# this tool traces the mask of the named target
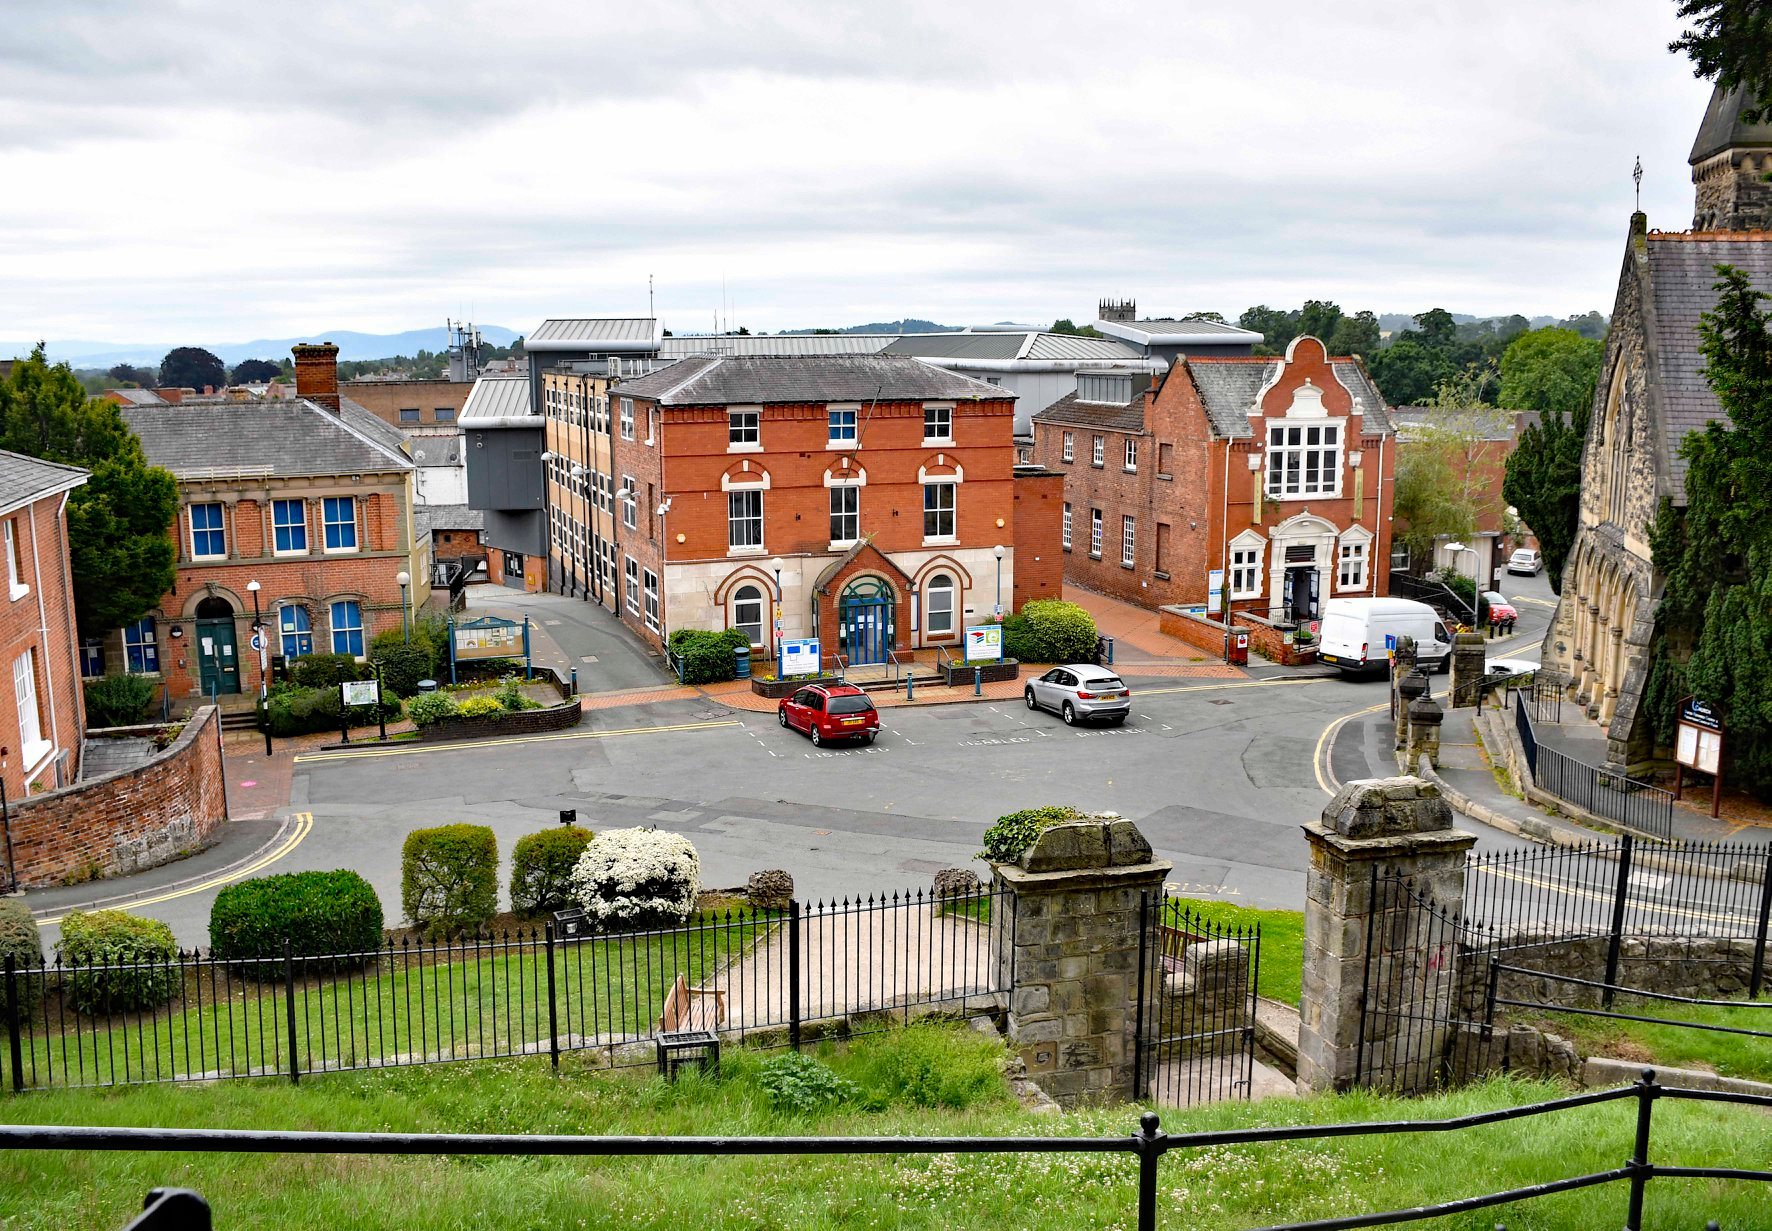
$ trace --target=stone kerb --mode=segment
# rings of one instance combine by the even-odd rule
[[[1014,864],[993,865],[994,888],[1005,893],[1005,908],[992,913],[993,946],[1000,962],[999,985],[1009,987],[1008,1035],[1034,1081],[1063,1107],[1130,1098],[1134,1092],[1136,1008],[1139,992],[1139,940],[1146,894],[1159,896],[1172,864],[1154,858],[1149,843],[1130,821],[1086,820],[1047,828]]]
[[[1477,836],[1452,828],[1452,812],[1434,785],[1415,777],[1355,781],[1344,786],[1323,811],[1321,821],[1303,826],[1309,846],[1298,1078],[1300,1092],[1344,1090],[1354,1085],[1363,1026],[1376,1055],[1422,1055],[1433,1051],[1435,1040],[1378,1039],[1373,1032],[1432,1031],[1442,1028],[1399,1005],[1366,1004],[1366,973],[1370,965],[1401,961],[1409,968],[1430,969],[1427,953],[1414,963],[1408,959],[1426,940],[1420,929],[1370,928],[1375,880],[1393,874],[1409,877],[1423,897],[1438,903],[1462,903],[1466,854]],[[1409,985],[1386,989],[1397,995],[1410,995]]]

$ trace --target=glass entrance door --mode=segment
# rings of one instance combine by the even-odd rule
[[[843,592],[839,606],[839,629],[841,650],[852,666],[885,663],[894,643],[894,606],[892,589],[878,578],[866,577],[851,583]]]

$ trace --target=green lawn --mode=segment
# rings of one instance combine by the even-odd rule
[[[1171,918],[1179,917],[1182,909],[1205,922],[1232,928],[1248,928],[1258,926],[1261,930],[1260,961],[1258,988],[1261,995],[1296,1006],[1301,1000],[1304,916],[1298,911],[1258,909],[1215,900],[1197,899],[1170,899]]]
[[[122,1227],[151,1186],[178,1183],[206,1194],[227,1229],[352,1227],[445,1231],[601,1227],[750,1231],[761,1228],[975,1228],[1056,1231],[1132,1226],[1135,1164],[1129,1156],[1077,1155],[722,1157],[619,1159],[150,1154],[71,1151],[0,1152],[0,1224],[14,1230]],[[296,1087],[270,1080],[106,1091],[52,1091],[0,1099],[0,1119],[32,1123],[367,1131],[784,1135],[1118,1135],[1134,1131],[1136,1107],[1042,1116],[1020,1110],[992,1074],[1005,1058],[1001,1044],[969,1031],[920,1027],[822,1053],[851,1087],[837,1104],[799,1116],[775,1109],[765,1086],[767,1056],[731,1048],[720,1080],[687,1074],[673,1086],[651,1076],[587,1072],[573,1056],[555,1077],[543,1058],[323,1077]],[[1160,1169],[1160,1219],[1171,1231],[1243,1228],[1423,1203],[1614,1167],[1629,1154],[1635,1106],[1618,1103],[1433,1137],[1406,1135],[1172,1151]],[[1249,1125],[1443,1117],[1537,1101],[1557,1093],[1551,1086],[1497,1081],[1432,1099],[1404,1101],[1366,1095],[1225,1105],[1163,1115],[1168,1132]],[[1665,1164],[1761,1166],[1772,1151],[1772,1118],[1749,1109],[1660,1101],[1654,1110],[1653,1156]],[[1742,1184],[1658,1180],[1650,1185],[1647,1227],[1764,1227],[1769,1194]],[[1622,1224],[1627,1190],[1612,1186],[1415,1226],[1473,1231],[1504,1221],[1514,1231],[1583,1231]]]
[[[350,1066],[427,1056],[451,1058],[547,1049],[549,1034],[547,959],[541,944],[509,948],[469,944],[415,947],[354,974],[299,981],[294,992],[298,1065],[304,1072],[329,1064]],[[259,983],[210,968],[186,980],[181,997],[156,1013],[93,1019],[62,1009],[54,996],[34,1014],[23,1053],[27,1084],[37,1086],[149,1081],[208,1073],[286,1072],[289,1068],[287,991],[281,982]],[[775,926],[771,918],[733,912],[730,923],[683,931],[557,944],[554,959],[555,1028],[558,1034],[599,1039],[648,1033],[678,972],[696,985],[745,952]]]
[[[1772,1039],[1671,1026],[1623,1021],[1571,1013],[1536,1014],[1532,1020],[1575,1043],[1583,1055],[1597,1055],[1666,1066],[1707,1069],[1728,1076],[1772,1082]],[[1772,1001],[1736,1007],[1705,1007],[1653,1002],[1633,1003],[1621,998],[1612,1010],[1641,1016],[1697,1022],[1772,1033]]]

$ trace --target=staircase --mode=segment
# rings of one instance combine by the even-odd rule
[[[887,663],[845,666],[843,674],[844,682],[867,692],[901,692],[905,689],[907,676],[916,688],[946,685],[945,675],[936,670],[934,661],[925,661],[913,656],[906,656]]]

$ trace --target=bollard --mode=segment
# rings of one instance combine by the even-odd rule
[[[974,696],[982,696],[982,668],[975,665],[974,672]]]
[[[914,699],[914,669],[912,674],[907,674],[906,681],[906,700],[908,702]]]
[[[570,669],[570,695],[574,696],[578,696],[578,672],[576,666]]]

